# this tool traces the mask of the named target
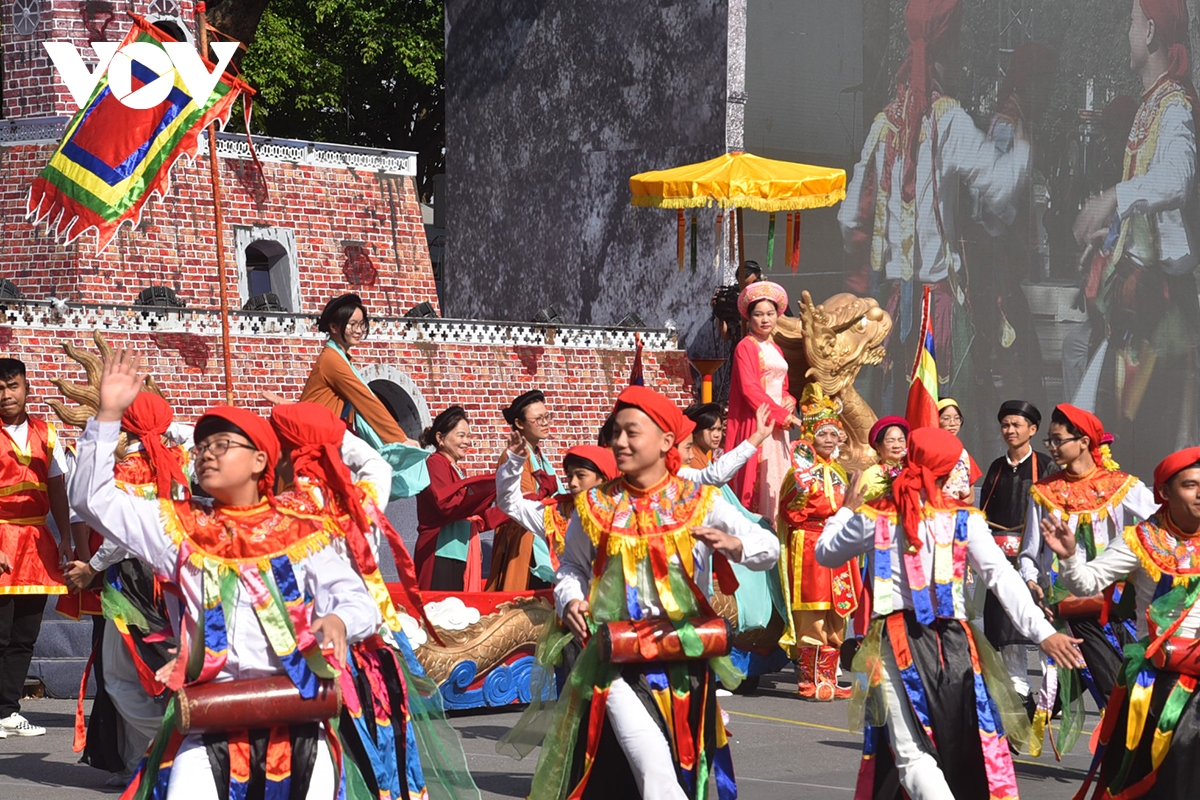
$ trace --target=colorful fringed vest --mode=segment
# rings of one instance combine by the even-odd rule
[[[292,565],[330,545],[331,541],[322,516],[305,514],[264,500],[254,506],[212,508],[199,502],[158,501],[165,531],[178,548],[177,574],[188,568],[201,571],[203,609],[200,619],[185,621],[180,647],[181,655],[169,685],[176,689],[185,679],[188,684],[209,682],[218,676],[228,657],[227,619],[233,612],[239,591],[246,592],[274,653],[303,698],[316,698],[322,679],[337,678],[337,671],[328,663],[309,627],[313,598],[307,597]],[[175,729],[178,702],[170,702],[161,727],[138,773],[122,797],[144,800],[165,795],[174,758],[183,738]],[[250,779],[250,742],[246,731],[231,731],[227,741],[230,770],[230,795],[244,791]],[[266,754],[267,764],[290,764],[293,749],[286,727],[272,728]],[[267,772],[267,795],[287,791],[288,775]],[[328,741],[340,769],[340,748],[334,735]]]
[[[935,618],[967,619],[963,585],[966,565],[968,524],[971,515],[983,515],[978,509],[971,507],[948,510],[939,510],[927,507],[924,518],[931,531],[934,542],[932,583],[927,575],[919,553],[908,553],[905,548],[901,555],[910,591],[912,610],[921,624],[932,624]],[[860,510],[874,525],[873,594],[872,616],[878,618],[886,617],[894,612],[894,583],[893,544],[897,535],[898,513],[894,502],[888,497],[867,504]]]

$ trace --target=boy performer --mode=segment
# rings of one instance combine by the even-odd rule
[[[992,463],[982,483],[980,508],[984,513],[993,536],[1012,564],[1016,567],[1024,533],[1031,486],[1057,469],[1051,457],[1034,450],[1031,441],[1041,423],[1041,412],[1032,404],[1022,400],[1010,400],[1002,404],[997,415],[1002,436],[1009,451]],[[984,601],[983,612],[984,631],[991,645],[1000,652],[1011,677],[1014,690],[1023,697],[1029,696],[1027,651],[1028,640],[1020,634],[993,594],[987,593]]]
[[[281,441],[293,476],[292,490],[280,495],[277,502],[301,514],[325,514],[336,549],[350,560],[385,621],[380,633],[352,646],[339,678],[344,704],[339,732],[346,745],[346,752],[373,797],[422,799],[428,797],[427,776],[439,797],[458,796],[459,789],[478,797],[466,767],[457,736],[441,718],[440,693],[427,681],[404,632],[403,624],[382,577],[377,561],[380,534],[386,536],[396,561],[405,612],[416,619],[422,615],[415,568],[403,542],[380,509],[379,501],[388,497],[392,471],[386,460],[364,441],[349,432],[344,423],[325,407],[303,403],[276,405],[271,412],[271,425]],[[428,777],[420,755],[433,745],[432,735],[441,741],[426,761],[431,768]],[[430,721],[443,731],[429,730]]]
[[[136,359],[120,349],[104,360],[98,411],[80,438],[76,471],[68,489],[79,516],[110,540],[152,565],[159,576],[179,587],[183,608],[180,653],[167,685],[177,690],[186,678],[188,691],[220,688],[225,701],[215,705],[227,713],[237,713],[230,697],[266,691],[261,679],[280,678],[272,687],[284,691],[293,710],[305,699],[324,711],[335,669],[326,661],[326,649],[338,665],[345,663],[348,642],[359,641],[378,631],[380,616],[360,577],[331,547],[324,518],[299,514],[276,504],[272,491],[280,445],[265,419],[242,409],[217,406],[201,417],[195,429],[195,479],[213,501],[150,500],[126,495],[114,483],[114,451],[123,414],[145,384]],[[168,706],[160,731],[124,797],[202,800],[243,795],[254,786],[269,796],[281,793],[300,798],[329,798],[345,787],[340,744],[326,719],[276,721],[272,717],[244,711],[245,724],[203,726],[177,696]],[[263,712],[279,706],[264,704],[253,707]]]
[[[90,585],[97,575],[104,575],[100,601],[107,620],[99,642],[98,691],[106,694],[122,722],[117,750],[124,765],[110,780],[108,785],[125,788],[159,728],[167,703],[167,687],[156,675],[171,660],[178,645],[160,583],[146,562],[130,556],[113,541],[96,536],[101,543],[88,562],[74,561],[67,570],[66,581],[72,587]],[[175,439],[191,440],[191,429],[173,424],[173,410],[164,398],[144,390],[122,414],[121,429],[128,439],[123,455],[113,468],[116,485],[129,494],[149,500],[164,498],[186,500],[190,495],[187,451]],[[76,717],[76,750],[84,749],[84,759],[94,766],[105,766],[105,753],[117,731],[111,716],[105,714],[99,700],[94,702],[87,729],[86,746],[77,739],[82,728],[84,692],[81,688]],[[95,412],[85,406],[79,413]]]
[[[1200,618],[1193,611],[1200,589],[1200,446],[1174,453],[1159,464],[1154,473],[1155,497],[1161,504],[1157,512],[1139,524],[1129,526],[1096,559],[1088,561],[1078,553],[1076,535],[1062,518],[1049,517],[1040,525],[1045,543],[1059,556],[1059,582],[1080,597],[1093,596],[1126,575],[1136,590],[1139,643],[1129,645],[1102,721],[1096,763],[1076,798],[1083,800],[1098,768],[1100,780],[1093,797],[1130,799],[1144,797],[1183,799],[1193,797],[1200,772],[1200,716],[1193,698],[1200,672],[1200,642],[1196,639]]]
[[[706,798],[709,775],[715,775],[721,800],[730,800],[736,793],[732,764],[715,694],[714,668],[731,685],[737,677],[722,654],[728,651],[727,624],[713,613],[708,601],[710,559],[715,551],[751,568],[766,570],[779,558],[777,537],[753,524],[718,496],[718,491],[677,477],[682,460],[674,445],[684,422],[681,411],[667,398],[642,386],[626,388],[617,399],[612,447],[622,477],[579,495],[567,533],[555,590],[557,611],[573,634],[586,645],[559,700],[533,782],[531,798],[639,796],[647,800]]]
[[[62,581],[61,563],[70,560],[73,552],[72,533],[64,479],[66,464],[55,425],[26,413],[28,386],[25,364],[17,359],[0,358],[0,414],[4,435],[0,447],[0,486],[5,490],[0,497],[0,740],[10,735],[35,736],[46,734],[45,728],[31,724],[19,713],[24,684],[40,629],[47,595],[67,593]],[[52,513],[62,541],[57,545],[46,522],[48,514]]]
[[[1063,685],[1063,716],[1058,751],[1069,750],[1082,724],[1082,693],[1078,680],[1088,687],[1099,707],[1103,707],[1113,687],[1122,659],[1121,648],[1135,637],[1121,624],[1108,625],[1109,598],[1074,598],[1057,582],[1053,551],[1043,546],[1041,522],[1052,517],[1062,519],[1075,535],[1080,555],[1091,561],[1111,543],[1120,539],[1125,528],[1146,519],[1158,509],[1151,491],[1135,477],[1124,472],[1103,451],[1104,428],[1098,416],[1069,404],[1060,404],[1052,414],[1046,446],[1061,471],[1035,483],[1031,490],[1019,569],[1034,597],[1076,636],[1082,639],[1086,670],[1071,675],[1047,664],[1035,711],[1033,752],[1037,752],[1054,708],[1055,698]]]
[[[866,552],[874,585],[871,627],[856,657],[855,670],[869,675],[864,753],[856,795],[859,800],[875,800],[889,783],[895,787],[894,768],[900,781],[892,796],[901,797],[900,785],[911,800],[962,798],[1017,798],[1017,786],[1005,730],[1017,740],[1029,725],[1000,663],[967,621],[962,580],[968,563],[1013,618],[1020,631],[1064,664],[1083,664],[1072,639],[1055,632],[992,537],[980,511],[943,493],[943,485],[964,452],[960,441],[947,431],[923,427],[912,432],[904,468],[893,484],[892,494],[861,507],[862,487],[854,480],[841,509],[828,521],[815,550],[818,562],[832,568]]]

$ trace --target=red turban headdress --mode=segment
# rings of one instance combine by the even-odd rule
[[[1139,0],[1140,6],[1146,17],[1154,23],[1155,35],[1163,46],[1168,48],[1167,78],[1181,84],[1192,105],[1193,118],[1200,127],[1200,106],[1191,77],[1188,44],[1189,15],[1184,0]]]
[[[340,448],[347,429],[346,424],[325,407],[311,402],[276,405],[271,412],[271,424],[284,447],[288,449],[294,475],[307,477],[319,484],[334,497],[342,499],[347,511],[365,532],[370,530],[371,524],[360,500],[359,491],[347,466],[341,458]]]
[[[162,438],[173,420],[173,410],[163,397],[143,390],[123,413],[121,422],[122,428],[139,439],[154,474],[158,497],[165,500],[172,498],[172,481],[182,486],[186,492],[189,488],[189,482],[182,469],[179,459],[174,456],[163,443]]]
[[[910,44],[908,58],[901,68],[897,77],[898,91],[903,104],[906,84],[908,92],[904,123],[904,140],[906,144],[902,200],[909,202],[914,198],[907,193],[915,190],[916,163],[922,122],[931,111],[934,79],[933,69],[936,58],[949,52],[959,37],[963,12],[960,0],[909,0],[905,13],[906,30]],[[933,143],[936,149],[936,125]]]
[[[199,438],[206,422],[212,423],[220,420],[236,427],[245,435],[256,448],[267,456],[267,466],[258,483],[259,492],[269,497],[274,495],[275,470],[280,454],[280,443],[267,420],[252,411],[232,406],[214,406],[206,411],[197,422],[197,438]]]
[[[1055,70],[1056,56],[1053,50],[1044,44],[1031,42],[1019,46],[1012,54],[1010,61],[1011,66],[998,95],[997,106],[1003,106],[1013,93],[1020,93],[1026,90],[1031,79],[1039,75],[1052,74]]]
[[[1200,447],[1191,447],[1172,454],[1159,463],[1154,472],[1154,495],[1157,502],[1165,505],[1167,501],[1165,496],[1159,489],[1181,471],[1195,465],[1200,462]]]
[[[616,401],[615,412],[624,407],[632,407],[637,408],[650,417],[659,428],[665,432],[674,433],[676,443],[683,438],[683,425],[684,415],[676,404],[663,395],[643,386],[630,386],[622,391]],[[671,474],[676,474],[683,463],[677,449],[673,448],[666,455],[666,465]]]
[[[611,449],[594,445],[578,445],[567,450],[566,457],[572,456],[589,461],[599,469],[601,475],[607,480],[616,479],[620,474]]]
[[[908,442],[908,449],[903,468],[892,484],[892,492],[908,544],[914,549],[920,549],[922,544],[919,534],[919,526],[923,513],[923,501],[936,508],[947,509],[960,505],[945,496],[936,484],[936,480],[948,477],[963,454],[964,449],[961,441],[951,433],[937,428],[919,428],[911,432]],[[921,496],[923,490],[925,494],[925,501]]]
[[[1073,426],[1089,437],[1090,443],[1090,452],[1097,465],[1103,465],[1103,454],[1101,450],[1105,434],[1103,424],[1097,416],[1085,410],[1069,404],[1060,404],[1055,409],[1060,412],[1070,421]]]

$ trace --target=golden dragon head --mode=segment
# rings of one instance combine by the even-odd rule
[[[851,385],[862,366],[880,364],[885,354],[883,343],[891,329],[891,318],[873,298],[862,298],[845,292],[833,296],[820,305],[815,305],[809,292],[803,291],[800,303],[800,320],[809,368],[805,374],[829,396],[838,395]]]

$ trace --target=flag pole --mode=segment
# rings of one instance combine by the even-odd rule
[[[230,337],[230,324],[224,239],[224,223],[222,210],[215,122],[210,122],[207,128],[215,226],[217,269],[219,296],[225,396],[226,405],[233,405],[233,393]],[[207,59],[208,43],[208,32],[206,6],[205,2],[198,2],[196,6],[199,51],[202,59]]]

